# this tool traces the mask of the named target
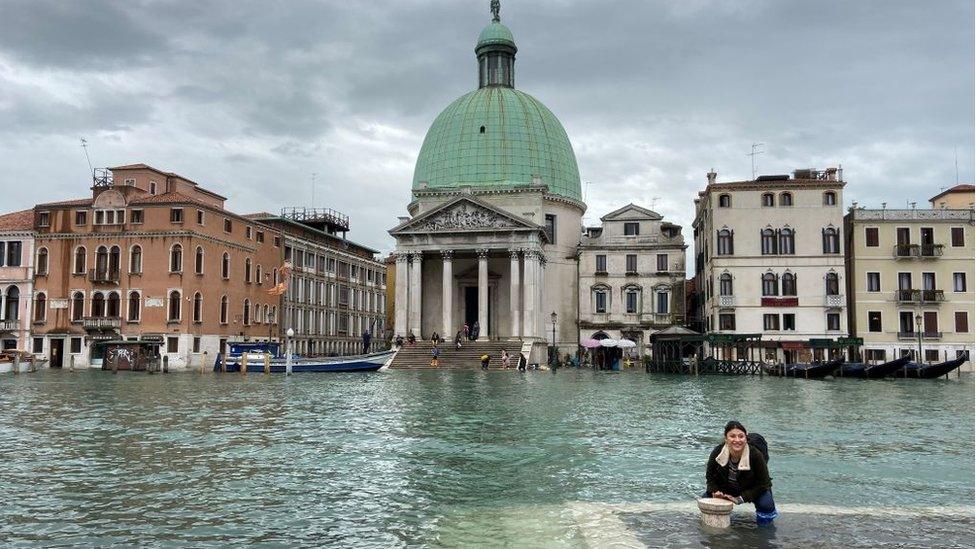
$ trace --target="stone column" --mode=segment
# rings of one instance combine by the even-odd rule
[[[455,331],[452,317],[453,309],[453,250],[442,250],[443,264],[442,295],[442,329],[441,336],[446,340],[452,340]]]
[[[482,249],[477,251],[478,259],[478,321],[480,329],[478,341],[486,341],[489,339],[488,328],[488,249]]]
[[[395,290],[395,322],[394,331],[395,335],[399,335],[406,336],[408,328],[407,324],[408,312],[408,254],[401,252],[396,253]],[[330,327],[329,334],[334,335],[335,322],[333,321]],[[330,303],[335,304],[335,295],[330,295]]]
[[[520,288],[521,284],[520,277],[520,263],[518,250],[510,250],[510,307],[512,319],[511,335],[513,339],[519,338],[521,334],[520,327],[521,305],[520,298]]]
[[[551,331],[551,326],[549,323],[549,314],[550,310],[545,308],[548,304],[545,298],[545,270],[547,265],[547,261],[543,252],[538,252],[539,260],[539,266],[537,270],[537,281],[536,294],[537,298],[536,315],[536,333],[544,339],[548,340],[547,331]]]
[[[418,339],[422,339],[421,327],[422,325],[422,253],[415,253],[411,255],[410,278],[409,315],[409,331],[413,333]]]
[[[538,252],[532,251],[525,251],[523,254],[524,272],[523,289],[523,304],[522,309],[523,317],[522,328],[523,336],[527,338],[534,338],[538,337],[537,329],[536,310],[536,304],[538,300],[537,290],[537,285],[539,265],[539,259]]]

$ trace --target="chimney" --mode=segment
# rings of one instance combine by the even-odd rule
[[[714,170],[714,168],[707,173],[707,181],[709,185],[713,184],[716,182],[717,174]]]

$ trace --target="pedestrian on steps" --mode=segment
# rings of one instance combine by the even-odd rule
[[[481,367],[483,370],[487,370],[489,366],[490,358],[490,356],[486,353],[481,356]]]
[[[501,357],[502,365],[503,369],[509,369],[510,366],[509,361],[510,363],[510,358],[507,352],[508,351],[504,349],[503,348]]]
[[[463,330],[463,334],[465,339],[470,339],[470,329],[469,325],[465,322],[462,329]]]
[[[460,329],[456,334],[454,340],[454,342],[456,350],[461,350],[462,332]]]
[[[439,356],[440,352],[439,347],[434,345],[431,352],[432,356],[430,363],[430,367],[437,368],[439,365]]]

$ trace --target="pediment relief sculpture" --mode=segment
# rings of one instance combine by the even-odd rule
[[[499,229],[519,227],[514,221],[486,208],[481,207],[469,202],[459,202],[421,221],[410,230],[437,232],[449,230],[482,229]]]

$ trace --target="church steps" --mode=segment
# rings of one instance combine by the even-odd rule
[[[480,357],[486,353],[491,357],[489,369],[502,369],[501,358],[502,350],[507,350],[510,356],[510,368],[516,368],[518,353],[521,347],[521,341],[489,341],[485,342],[469,341],[464,341],[460,350],[455,349],[453,342],[445,342],[440,345],[439,368],[430,367],[432,343],[425,341],[412,346],[405,344],[391,364],[390,369],[478,369],[481,365]]]

